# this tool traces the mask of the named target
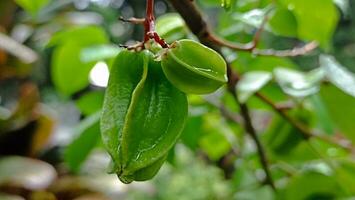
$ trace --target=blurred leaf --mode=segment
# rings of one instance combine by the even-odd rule
[[[85,94],[79,98],[76,102],[77,107],[79,108],[82,113],[82,114],[87,115],[93,114],[97,112],[102,108],[104,96],[104,92],[102,91],[94,91]]]
[[[265,9],[253,9],[253,10],[243,13],[236,13],[233,15],[234,19],[240,20],[240,21],[253,27],[258,28],[260,27],[265,17],[265,15],[267,12],[267,10]]]
[[[52,63],[52,69],[51,74],[54,84],[60,92],[66,95],[71,95],[76,92],[86,87],[89,83],[89,73],[91,69],[94,65],[93,63],[83,63],[80,59],[80,54],[82,47],[77,44],[72,42],[68,42],[61,46],[56,48],[53,54]]]
[[[236,170],[233,176],[232,183],[233,181],[233,187],[238,188],[246,188],[249,186],[254,185],[258,185],[259,183],[259,181],[255,174],[253,170],[249,165],[248,167],[248,162],[245,162],[245,160],[241,159],[237,162],[236,167],[239,170]]]
[[[73,172],[78,172],[81,166],[88,156],[92,150],[98,143],[100,139],[100,129],[99,124],[100,116],[101,112],[97,112],[97,113],[84,119],[75,129],[76,134],[74,134],[79,136],[75,139],[74,139],[72,143],[68,145],[65,152],[64,159],[65,161]]]
[[[192,150],[196,150],[198,146],[199,140],[203,133],[202,124],[203,126],[203,120],[201,116],[192,116],[194,117],[189,117],[187,121],[184,129],[181,135],[181,138],[184,144]]]
[[[333,1],[340,9],[343,13],[343,14],[347,16],[349,15],[351,11],[350,8],[351,8],[349,0],[333,0]]]
[[[264,187],[256,188],[257,189],[243,190],[239,191],[235,194],[234,199],[247,200],[254,200],[258,199],[267,200],[273,200],[275,199],[275,195],[272,189],[273,188],[271,188],[267,186],[262,186]]]
[[[323,48],[328,48],[330,45],[330,41],[336,28],[339,17],[338,14],[337,9],[332,0],[279,0],[292,12],[293,12],[297,20],[298,28],[298,38],[305,40],[315,40],[319,42]]]
[[[118,54],[122,49],[117,47],[113,45],[99,45],[97,46],[93,46],[87,47],[82,49],[80,59],[81,57],[81,61],[85,63],[102,61],[108,59],[116,57]]]
[[[325,55],[321,55],[320,58],[320,64],[321,66],[324,70],[326,74],[326,77],[335,85],[344,92],[354,97],[355,97],[355,75],[340,64],[336,61],[334,57]]]
[[[82,46],[84,47],[98,45],[105,44],[109,42],[108,37],[103,29],[97,26],[80,26],[78,27],[73,27],[67,30],[59,32],[54,35],[53,36],[47,45],[47,47],[51,47],[59,45],[64,45],[67,43],[74,43],[78,45],[78,46]]]
[[[181,39],[185,37],[187,33],[187,28],[184,21],[179,14],[175,13],[170,13],[161,16],[157,18],[156,25],[156,29],[157,33],[169,43],[171,43],[177,40]]]
[[[355,125],[354,121],[353,116],[355,116],[355,98],[343,92],[335,86],[330,85],[326,85],[321,87],[321,96],[327,109],[329,113],[331,118],[335,124],[340,130],[346,136],[353,141],[355,141]]]
[[[61,92],[66,95],[70,95],[86,87],[89,83],[88,76],[90,71],[94,64],[94,62],[87,62],[93,57],[89,58],[85,54],[88,50],[84,48],[98,48],[94,59],[107,56],[109,54],[111,55],[116,53],[111,48],[108,52],[107,48],[97,45],[102,45],[108,42],[107,34],[101,28],[94,26],[86,26],[84,27],[77,27],[69,29],[70,30],[60,32],[54,35],[48,45],[49,47],[56,46],[52,59],[52,69],[51,73],[54,84],[58,89]],[[88,51],[92,53],[92,49]]]
[[[228,153],[231,149],[231,145],[228,139],[224,133],[224,132],[229,130],[230,129],[227,130],[226,124],[220,123],[216,123],[216,121],[218,121],[222,122],[219,116],[215,116],[211,115],[204,118],[203,131],[204,134],[201,137],[199,141],[199,145],[202,150],[206,153],[211,160],[217,160]]]
[[[212,165],[208,165],[181,145],[182,146],[176,145],[176,156],[177,166],[173,168],[168,168],[168,165],[165,165],[154,181],[156,195],[150,199],[155,200],[159,199],[164,200],[204,200],[227,200],[232,199],[231,196],[232,189],[230,183],[223,178],[223,172],[217,167]],[[146,191],[141,198],[131,198],[135,200],[141,199],[144,200],[149,199]]]
[[[283,199],[287,200],[314,199],[333,199],[342,195],[343,191],[337,182],[334,177],[329,176],[316,172],[312,171],[308,171],[293,177],[287,186],[284,195],[285,195]]]
[[[266,144],[267,148],[271,150],[274,154],[279,155],[289,155],[289,153],[297,147],[303,140],[303,138],[300,132],[296,129],[288,122],[282,118],[275,116],[264,136],[266,140]]]
[[[355,195],[355,164],[354,160],[348,159],[350,160],[342,160],[338,161],[338,166],[336,170],[336,174],[335,176],[338,180],[342,182],[342,186],[349,192],[354,195]]]
[[[11,156],[9,157],[4,157],[0,159],[0,185],[9,185],[27,189],[32,190],[39,190],[47,188],[55,179],[57,175],[55,169],[50,165],[46,163],[41,161],[23,157],[15,156]]]
[[[243,73],[249,71],[257,70],[266,71],[272,72],[274,69],[281,66],[285,68],[289,68],[293,69],[294,68],[298,68],[298,66],[291,61],[291,60],[287,58],[273,57],[258,56],[258,57],[253,56],[251,53],[242,52],[238,52],[238,56],[237,59],[233,62],[233,66],[239,71]]]
[[[221,0],[221,6],[227,10],[230,10],[233,6],[234,5],[236,0]]]
[[[51,1],[47,0],[15,0],[15,2],[25,10],[31,14],[33,15],[37,15],[38,12]]]
[[[311,105],[312,104],[314,108],[314,112],[318,119],[320,127],[328,134],[334,134],[334,126],[330,116],[324,103],[320,96],[317,94],[310,96]]]
[[[283,36],[292,37],[297,37],[297,22],[295,17],[292,12],[288,10],[285,8],[280,7],[273,11],[273,12],[268,23],[273,33]]]
[[[285,93],[295,97],[303,97],[311,95],[317,93],[319,90],[319,84],[320,82],[323,78],[324,74],[322,70],[321,69],[317,69],[307,73],[305,73],[294,70],[283,68],[276,68],[274,71],[275,78]]]
[[[256,92],[259,90],[269,82],[272,78],[272,76],[270,72],[260,71],[252,71],[244,74],[243,75],[241,79],[238,83],[236,87],[237,92],[238,94],[238,98],[241,103],[245,103],[249,98],[251,96]]]

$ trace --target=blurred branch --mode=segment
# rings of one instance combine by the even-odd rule
[[[266,155],[265,151],[258,137],[255,129],[252,123],[252,122],[249,109],[247,105],[239,102],[237,95],[237,94],[233,88],[233,91],[230,91],[233,96],[235,100],[238,104],[240,108],[241,114],[244,120],[244,125],[245,129],[249,134],[254,142],[257,148],[257,151],[259,156],[260,162],[265,173],[265,183],[271,186],[273,190],[276,190],[276,188],[271,175],[269,168],[269,164]]]
[[[199,38],[201,42],[214,49],[219,50],[221,46],[226,46],[236,50],[246,50],[254,52],[258,55],[265,55],[282,57],[291,56],[297,56],[306,54],[314,49],[318,46],[316,42],[311,42],[301,47],[297,47],[291,50],[281,50],[283,51],[269,49],[267,50],[261,50],[255,48],[251,50],[250,43],[247,49],[246,46],[233,45],[226,43],[221,39],[213,35],[209,29],[207,24],[203,18],[202,15],[192,1],[188,0],[170,0],[170,1],[174,7],[180,14],[184,19],[187,25],[195,35]],[[353,147],[350,142],[346,141],[340,141],[332,137],[330,137],[324,134],[316,134],[311,130],[288,115],[287,110],[280,107],[265,96],[259,93],[256,93],[256,96],[271,107],[276,112],[293,126],[298,129],[305,139],[308,139],[312,137],[317,138],[326,142],[333,144],[353,153],[354,151]],[[234,92],[234,89],[238,81],[239,77],[237,73],[233,71],[229,65],[228,67],[228,75],[229,81],[228,85],[230,92]],[[260,33],[253,37],[260,37]],[[263,25],[258,32],[263,29]]]
[[[206,22],[203,18],[200,12],[191,0],[170,0],[171,3],[183,18],[190,29],[200,40],[204,44],[220,52],[220,47],[227,47],[236,50],[249,51],[256,55],[274,56],[281,57],[292,57],[306,54],[318,47],[317,42],[311,42],[301,47],[296,47],[290,50],[259,49],[256,48],[260,38],[261,32],[262,32],[267,21],[267,17],[254,36],[253,42],[248,44],[241,44],[231,43],[220,38],[213,34],[210,30]],[[275,187],[269,171],[269,167],[264,150],[258,138],[251,119],[249,110],[246,104],[242,104],[238,101],[237,94],[235,90],[235,87],[239,79],[239,77],[237,73],[233,71],[230,65],[227,67],[229,80],[228,85],[229,92],[233,95],[240,108],[242,116],[244,120],[244,125],[246,130],[250,135],[256,144],[261,163],[266,176],[265,182],[275,189]],[[287,110],[280,108],[268,98],[259,93],[255,95],[270,106],[281,116],[301,132],[306,141],[307,140],[312,137],[320,139],[327,142],[338,146],[347,150],[352,150],[352,146],[328,137],[323,134],[321,135],[313,133],[309,128],[298,122],[288,115]],[[235,118],[227,114],[222,106],[221,112],[224,116],[232,120]]]
[[[335,145],[348,151],[353,152],[354,150],[350,142],[346,141],[340,141],[335,138],[330,137],[324,134],[319,134],[315,133],[310,129],[306,126],[291,117],[287,112],[287,110],[280,108],[266,96],[260,93],[256,93],[256,96],[260,99],[265,103],[269,105],[274,110],[282,117],[286,120],[297,129],[301,133],[305,140],[307,140],[310,138],[316,138],[324,141],[331,144]]]
[[[258,43],[260,39],[261,34],[268,20],[268,17],[265,17],[260,27],[256,33],[252,42],[245,44],[241,44],[227,41],[219,37],[212,32],[203,18],[200,12],[191,0],[170,0],[171,3],[184,19],[186,23],[192,32],[200,39],[202,43],[211,45],[216,46],[220,46],[227,47],[234,50],[243,51],[249,51],[255,55],[266,56],[289,57],[293,57],[307,54],[318,47],[318,44],[315,42],[311,42],[304,45],[300,47],[296,47],[292,49],[288,50],[261,49],[256,48]]]
[[[202,42],[220,52],[219,44],[211,38],[211,34],[207,27],[206,23],[203,19],[200,13],[195,6],[190,0],[169,0],[184,19],[191,30]],[[238,101],[237,94],[234,89],[238,79],[234,74],[230,66],[228,68],[228,75],[229,79],[228,86],[228,90],[233,96],[237,104],[239,105],[244,123],[243,124],[247,133],[250,135],[256,146],[259,156],[261,164],[265,174],[265,183],[271,186],[275,191],[276,188],[274,183],[269,169],[269,165],[267,160],[265,151],[258,137],[255,129],[252,123],[250,115],[249,109],[246,104],[243,104]],[[221,109],[223,115],[232,120],[235,120],[234,117],[227,115],[228,113]],[[250,46],[256,46],[260,36],[260,32],[254,40],[254,44]],[[234,122],[239,123],[237,120]]]
[[[2,49],[6,51],[14,56],[18,57],[23,62],[28,64],[33,63],[36,61],[37,61],[38,57],[37,53],[31,49],[23,45],[16,41],[12,38],[0,32],[0,49]]]

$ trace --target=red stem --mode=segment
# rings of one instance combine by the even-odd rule
[[[146,11],[146,16],[144,24],[145,33],[144,36],[144,43],[148,42],[150,38],[151,39],[154,39],[154,41],[161,45],[164,48],[168,48],[169,46],[155,31],[155,26],[154,7],[154,0],[147,0]]]

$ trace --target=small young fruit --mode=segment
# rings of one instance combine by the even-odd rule
[[[133,181],[142,181],[150,179],[157,173],[166,159],[168,152],[176,142],[179,137],[184,126],[187,115],[187,102],[186,95],[173,86],[166,78],[161,68],[160,62],[154,61],[152,54],[146,51],[140,52],[132,52],[125,50],[118,55],[111,69],[109,84],[106,91],[101,121],[101,132],[104,145],[108,151],[112,158],[113,164],[111,171],[117,174],[120,180],[125,183],[129,183]]]
[[[222,57],[215,51],[195,41],[185,39],[175,42],[172,46],[162,57],[162,68],[168,80],[176,87],[185,93],[200,94],[207,94],[215,91],[227,82],[226,67],[226,63]]]

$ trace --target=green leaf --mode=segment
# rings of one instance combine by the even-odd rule
[[[109,42],[108,36],[102,28],[95,26],[81,26],[79,27],[74,27],[70,28],[67,30],[59,32],[54,35],[53,36],[47,45],[47,47],[51,47],[59,45],[63,45],[67,43],[75,43],[79,46],[87,47],[91,46],[92,47],[96,45],[100,45],[105,44]]]
[[[87,115],[93,114],[100,110],[102,108],[104,97],[104,92],[100,91],[94,91],[89,93],[88,93],[80,97],[76,102],[77,107],[79,108],[82,113],[82,114]]]
[[[200,138],[199,143],[199,145],[203,151],[207,154],[210,159],[213,160],[217,161],[218,160],[229,152],[231,148],[231,143],[228,139],[227,137],[228,131],[231,131],[227,125],[223,123],[219,117],[220,116],[209,115],[205,116],[203,126],[203,134]],[[220,121],[221,122],[217,123],[216,122],[216,121]]]
[[[278,7],[277,9],[273,11],[272,15],[269,20],[268,25],[272,31],[274,33],[278,35],[290,37],[297,37],[297,21],[295,17],[292,12],[287,9],[282,7]]]
[[[234,197],[234,199],[251,200],[261,199],[266,200],[274,200],[275,198],[275,194],[272,189],[272,188],[267,186],[263,186],[263,187],[252,189],[246,190],[242,190],[238,191]]]
[[[321,67],[325,70],[326,76],[329,80],[331,82],[340,89],[344,92],[354,97],[355,97],[355,75],[344,67],[339,63],[336,61],[334,57],[325,55],[321,55],[320,58],[320,63]]]
[[[30,14],[35,16],[40,10],[50,2],[49,0],[15,0],[15,2],[25,10],[30,13]]]
[[[323,70],[319,69],[316,69],[310,72],[306,73],[294,70],[283,68],[276,68],[274,71],[275,78],[283,90],[283,91],[289,95],[296,97],[303,97],[311,95],[317,93],[319,90],[319,85],[324,76]]]
[[[236,0],[221,0],[221,6],[227,10],[231,9],[233,5],[234,5]]]
[[[85,57],[86,48],[98,48],[95,59],[103,55],[98,55],[102,47],[103,46],[97,46],[108,42],[107,34],[101,28],[93,26],[86,26],[84,27],[76,27],[65,31],[59,32],[53,36],[51,40],[48,44],[48,47],[55,47],[52,58],[52,67],[51,74],[54,84],[60,92],[66,95],[70,95],[86,87],[89,83],[88,75],[95,62],[88,62],[94,58]],[[112,48],[110,51],[111,55],[117,52],[112,53]],[[107,51],[105,49],[105,56],[107,55]]]
[[[353,141],[355,141],[355,125],[354,120],[351,116],[355,116],[355,98],[345,93],[336,87],[331,85],[326,85],[321,87],[321,96],[329,114],[334,123],[343,134]]]
[[[71,95],[76,92],[86,87],[89,83],[89,73],[91,69],[94,65],[94,63],[83,63],[80,59],[80,54],[82,47],[75,43],[69,42],[55,49],[53,54],[52,61],[51,74],[54,84],[60,92],[66,95]]]
[[[91,46],[83,48],[81,52],[80,59],[81,57],[82,62],[86,63],[93,62],[103,61],[104,60],[113,58],[117,56],[120,51],[122,51],[122,49],[113,45],[109,45],[105,44],[103,45]]]
[[[97,112],[97,113],[83,120],[75,129],[75,135],[79,136],[72,141],[67,147],[64,155],[64,159],[67,164],[72,171],[77,173],[80,169],[81,166],[86,159],[97,144],[100,139],[100,129],[99,124],[101,112]]]
[[[156,29],[157,33],[169,43],[171,43],[180,39],[183,39],[187,34],[187,28],[184,21],[179,14],[175,13],[168,13],[157,18],[156,23]]]
[[[199,142],[201,148],[208,156],[211,160],[215,160],[216,161],[222,157],[222,156],[227,154],[231,147],[227,139],[220,133],[216,130],[212,131],[206,132]]]
[[[349,192],[353,194],[355,194],[355,186],[354,188],[355,182],[355,164],[354,160],[350,159],[346,160],[345,158],[344,160],[340,160],[337,162],[338,166],[336,170],[336,174],[335,176],[338,180],[342,182],[342,186]]]
[[[237,92],[238,94],[238,98],[241,103],[245,103],[249,98],[251,96],[256,92],[262,88],[264,86],[272,79],[272,75],[270,72],[258,71],[252,71],[244,74],[243,75],[241,79],[238,83],[236,87]]]
[[[294,14],[297,20],[298,28],[298,37],[303,40],[309,41],[310,40],[315,40],[319,42],[323,48],[328,48],[330,45],[330,41],[332,37],[336,27],[339,19],[339,15],[337,9],[332,0],[280,0],[286,8],[287,7]]]
[[[202,124],[203,126],[203,120],[201,116],[192,116],[194,117],[189,117],[187,121],[184,129],[181,135],[181,139],[186,146],[193,150],[196,150],[198,147],[199,140],[203,133],[203,129]]]
[[[343,191],[337,182],[334,177],[329,176],[316,172],[312,171],[308,171],[298,175],[294,176],[287,186],[285,193],[284,199],[289,200],[312,199],[333,199],[342,195]]]
[[[303,138],[302,139],[302,134],[296,129],[288,122],[281,118],[277,116],[275,116],[264,136],[266,141],[266,144],[267,148],[271,150],[275,155],[289,155],[289,153],[293,150],[302,142]]]
[[[314,112],[317,117],[320,128],[321,128],[328,134],[334,134],[334,126],[330,116],[324,103],[319,94],[315,94],[310,97],[310,102],[313,106],[314,108]]]
[[[271,72],[276,68],[280,67],[281,66],[285,68],[288,68],[295,69],[299,67],[290,60],[291,59],[285,58],[276,57],[264,56],[260,56],[256,57],[252,54],[248,52],[238,52],[238,57],[234,63],[233,61],[233,66],[235,66],[238,71],[244,72],[258,70],[263,71],[267,71]]]
[[[233,16],[233,18],[239,20],[244,23],[253,27],[258,28],[260,27],[264,19],[267,12],[267,9],[254,9],[247,12],[241,13],[235,13]]]

